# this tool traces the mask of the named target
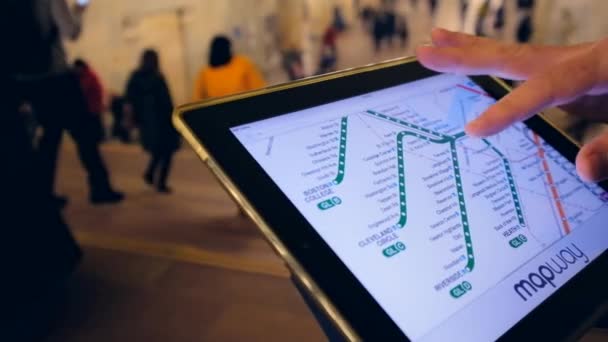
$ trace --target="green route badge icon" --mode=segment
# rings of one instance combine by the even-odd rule
[[[516,237],[512,239],[509,241],[509,245],[514,248],[518,248],[524,244],[526,241],[527,243],[527,238],[525,235],[521,234]]]
[[[457,299],[461,297],[468,292],[472,290],[472,285],[467,281],[465,281],[450,290],[450,294],[453,298]]]
[[[396,242],[396,243],[384,249],[383,250],[383,255],[388,258],[392,257],[397,254],[406,250],[406,245],[401,242]]]
[[[342,201],[339,197],[335,196],[335,197],[322,201],[317,204],[317,207],[321,210],[327,210],[332,208],[342,203]]]

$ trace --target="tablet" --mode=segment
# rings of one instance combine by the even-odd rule
[[[498,79],[437,73],[427,70],[413,59],[401,59],[178,108],[174,117],[176,126],[253,220],[340,331],[350,340],[477,341],[539,337],[549,340],[577,337],[602,311],[606,301],[608,195],[601,184],[585,183],[578,178],[573,161],[579,147],[539,115],[485,139],[466,136],[463,127],[509,91]]]

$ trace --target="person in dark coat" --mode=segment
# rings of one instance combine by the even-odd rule
[[[179,147],[180,143],[179,135],[172,125],[171,118],[173,103],[167,84],[159,66],[159,56],[155,50],[149,49],[143,52],[140,66],[132,74],[128,82],[126,94],[126,111],[129,117],[136,117],[140,128],[141,140],[144,149],[152,156],[144,175],[145,182],[156,187],[160,193],[171,193],[170,188],[166,185],[173,155]]]

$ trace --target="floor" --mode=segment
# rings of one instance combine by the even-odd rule
[[[66,218],[84,249],[85,257],[72,280],[68,303],[49,341],[282,341],[320,341],[324,339],[311,314],[289,279],[287,271],[250,221],[240,216],[234,204],[189,149],[184,148],[176,157],[172,185],[176,193],[162,196],[146,186],[140,176],[147,159],[138,146],[107,143],[103,149],[116,187],[127,194],[127,200],[119,205],[94,207],[88,204],[84,174],[78,163],[73,145],[68,141],[63,148],[58,187],[60,192],[70,197],[70,203],[65,212]]]

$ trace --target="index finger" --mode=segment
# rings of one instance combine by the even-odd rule
[[[434,46],[422,46],[417,48],[416,53],[419,61],[426,67],[435,71],[474,75],[490,74],[511,79],[525,79],[537,71],[559,62],[578,52],[588,48],[591,44],[583,44],[565,47],[559,47],[519,44],[508,44],[485,38],[477,37],[461,33],[452,32],[445,30],[437,29],[432,32]]]
[[[527,119],[543,109],[567,103],[589,92],[598,84],[601,70],[598,70],[598,62],[595,53],[584,53],[559,64],[551,69],[541,72],[534,76],[490,107],[479,117],[467,125],[466,130],[469,135],[482,137],[497,133],[513,123]]]

